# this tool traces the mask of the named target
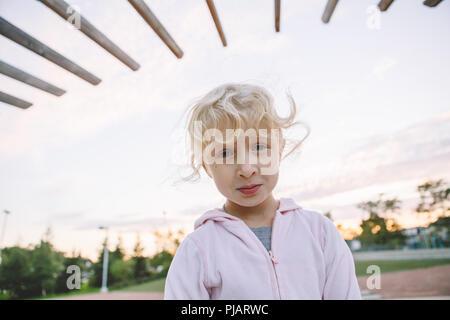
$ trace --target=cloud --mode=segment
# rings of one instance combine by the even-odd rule
[[[336,163],[332,164],[336,171],[334,176],[322,179],[300,186],[281,189],[280,193],[284,195],[290,195],[303,201],[330,197],[331,195],[358,189],[374,185],[388,185],[402,180],[423,179],[434,177],[450,177],[450,112],[445,112],[434,118],[410,126],[391,135],[383,135],[371,137],[365,144],[351,150]]]
[[[382,80],[384,80],[385,75],[389,69],[390,69],[398,63],[395,59],[388,57],[386,57],[376,63],[372,70],[372,75],[374,75],[377,79]]]

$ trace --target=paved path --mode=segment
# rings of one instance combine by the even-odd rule
[[[358,282],[362,292],[370,298],[370,295],[376,295],[386,299],[428,297],[436,297],[436,299],[450,296],[450,265],[445,265],[421,269],[402,271],[392,272],[381,275],[380,289],[375,289],[369,290],[367,287],[367,278],[370,276],[358,277]]]

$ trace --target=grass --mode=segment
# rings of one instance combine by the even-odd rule
[[[435,259],[431,260],[408,260],[386,261],[355,261],[356,276],[367,276],[373,274],[366,272],[368,266],[372,265],[376,265],[380,267],[381,273],[385,273],[392,272],[409,270],[426,268],[443,265],[450,264],[450,259]]]
[[[409,260],[387,261],[355,261],[356,276],[367,276],[371,274],[366,272],[368,266],[372,265],[376,265],[380,267],[381,273],[385,273],[426,268],[437,266],[450,264],[450,259],[437,259],[433,260]],[[143,292],[163,292],[166,278],[162,278],[136,285],[110,291],[120,291]],[[77,294],[94,293],[100,292],[100,288],[91,288],[87,287],[79,290],[75,290],[71,292],[62,294],[48,295],[49,296],[34,299],[44,299],[64,297]]]
[[[117,291],[122,291],[143,292],[163,292],[166,278],[161,278],[159,279],[158,279],[147,282],[137,285],[135,285],[120,289]]]

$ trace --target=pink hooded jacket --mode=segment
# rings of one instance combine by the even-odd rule
[[[168,272],[165,285],[164,299],[213,299],[242,300],[253,299],[257,300],[280,299],[361,299],[360,290],[356,279],[354,263],[350,249],[332,222],[319,213],[301,208],[291,198],[280,198],[280,206],[273,221],[270,253],[244,221],[227,213],[220,209],[213,209],[206,212],[195,221],[195,230],[184,239],[178,248]]]

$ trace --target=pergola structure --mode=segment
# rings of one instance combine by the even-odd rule
[[[0,16],[0,34],[54,63],[93,85],[99,84],[102,80],[56,51],[33,37]],[[76,14],[79,18],[79,30],[119,60],[133,71],[137,71],[140,65],[109,39],[99,30],[63,0],[38,0],[43,4],[67,21]],[[127,0],[174,54],[180,60],[184,54],[182,50],[143,0]],[[63,95],[66,91],[18,68],[0,60],[0,73],[29,85],[57,96]],[[205,0],[214,22],[223,46],[228,46],[213,0]],[[33,104],[3,92],[0,89],[0,101],[25,110]],[[328,23],[336,7],[339,0],[328,0],[322,18],[323,23]],[[281,0],[274,0],[275,10],[275,31],[280,32],[280,22]],[[381,0],[378,4],[380,11],[386,11],[395,0]],[[430,7],[436,7],[442,0],[424,0],[423,5]]]

